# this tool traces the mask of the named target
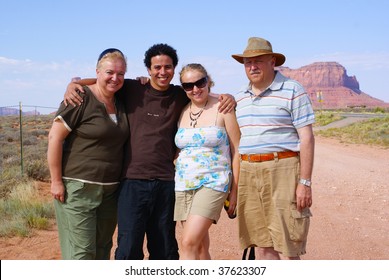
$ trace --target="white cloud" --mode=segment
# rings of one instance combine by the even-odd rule
[[[41,106],[57,107],[62,97],[66,87],[71,78],[79,73],[87,73],[94,70],[93,68],[82,64],[77,65],[73,61],[57,62],[48,62],[34,61],[30,59],[18,60],[4,57],[0,57],[0,106],[6,106],[19,103],[19,101],[25,104],[31,104]]]

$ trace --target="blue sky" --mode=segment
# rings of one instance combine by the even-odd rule
[[[254,36],[267,39],[273,44],[273,51],[283,53],[287,58],[284,65],[294,69],[315,62],[335,61],[346,67],[348,76],[357,76],[362,91],[389,103],[389,96],[384,82],[389,76],[389,1],[334,0],[316,1],[309,0],[295,1],[284,0],[272,1],[248,0],[231,1],[206,0],[126,1],[74,0],[60,1],[0,0],[0,107],[21,104],[56,108],[62,99],[67,84],[73,76],[95,77],[95,64],[100,51],[114,46],[124,52],[128,60],[128,71],[125,77],[148,76],[143,63],[144,52],[154,43],[167,43],[178,50],[179,62],[173,82],[178,83],[178,72],[185,63],[200,62],[206,67],[215,81],[214,93],[234,93],[247,82],[243,66],[231,58],[231,54],[242,53],[247,44],[248,38]],[[47,109],[37,109],[43,113]]]

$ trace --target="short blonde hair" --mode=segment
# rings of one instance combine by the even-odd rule
[[[123,53],[119,50],[118,49],[110,48],[111,49],[107,49],[100,54],[97,63],[96,68],[100,68],[103,61],[107,60],[107,59],[111,60],[120,59],[124,62],[125,66],[125,72],[127,69],[127,62],[126,58]]]

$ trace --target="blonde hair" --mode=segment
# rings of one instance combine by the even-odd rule
[[[213,80],[206,70],[201,64],[195,63],[191,63],[186,65],[184,65],[179,74],[180,76],[180,81],[182,84],[182,78],[185,73],[185,72],[192,71],[197,71],[203,74],[204,74],[205,78],[206,76],[208,80],[208,87],[209,89],[215,85],[214,81]]]
[[[101,66],[102,62],[103,62],[106,60],[111,60],[120,59],[124,62],[125,66],[125,71],[127,71],[127,62],[126,58],[122,52],[118,50],[115,50],[111,52],[102,53],[99,58],[97,62],[96,68],[99,69]]]

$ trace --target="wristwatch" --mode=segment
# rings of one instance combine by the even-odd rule
[[[311,187],[312,183],[310,179],[301,179],[300,178],[299,183],[304,185],[308,187]]]

